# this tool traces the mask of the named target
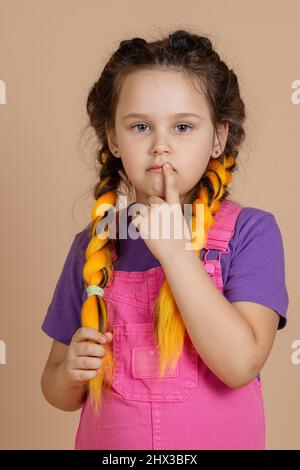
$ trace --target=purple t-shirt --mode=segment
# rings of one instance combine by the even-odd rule
[[[265,305],[275,310],[280,317],[278,329],[282,329],[285,325],[287,320],[286,316],[289,303],[289,299],[285,281],[285,270],[284,249],[280,229],[273,214],[264,210],[252,207],[243,207],[237,219],[234,233],[229,243],[229,252],[221,254],[221,262],[224,290],[224,295],[229,302],[240,301],[250,301]],[[81,307],[86,296],[82,273],[85,260],[85,251],[90,239],[90,231],[88,226],[80,232],[76,234],[69,251],[53,294],[52,299],[42,325],[42,330],[53,339],[68,345],[73,335],[81,325]],[[141,236],[135,239],[128,237],[117,241],[118,257],[114,264],[114,269],[122,271],[145,271],[161,265],[154,256]],[[210,250],[206,259],[217,259],[219,250]],[[204,248],[200,254],[201,260],[206,252]],[[131,216],[128,215],[127,222],[131,223]]]

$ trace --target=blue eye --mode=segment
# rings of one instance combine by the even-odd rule
[[[135,127],[139,128],[141,126],[147,126],[147,125],[143,123],[138,123],[140,124],[137,124],[133,126],[131,127],[133,128],[137,128]],[[192,126],[191,126],[184,124],[178,124],[180,125],[176,126],[177,127],[181,126],[187,128],[192,129]],[[187,133],[185,132],[178,132],[181,133]]]
[[[193,128],[191,126],[184,124],[180,124],[177,126],[181,126],[186,127],[190,129]],[[180,133],[182,133],[181,131]]]
[[[145,124],[141,123],[142,124],[137,124],[132,127],[133,128],[141,126],[145,126]]]

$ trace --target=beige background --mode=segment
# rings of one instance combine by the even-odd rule
[[[239,156],[239,169],[232,184],[232,196],[242,203],[273,212],[281,229],[285,248],[286,279],[290,300],[287,327],[278,333],[270,356],[262,372],[264,387],[268,449],[300,449],[300,366],[292,363],[292,342],[300,337],[299,251],[297,243],[300,238],[298,217],[299,145],[300,104],[292,104],[292,82],[299,79],[300,2],[295,0],[284,1],[260,0],[161,1],[31,0],[0,0],[0,79],[6,82],[6,104],[0,104],[1,180],[1,299],[0,338],[6,342],[7,363],[0,366],[0,449],[72,449],[80,412],[63,412],[52,407],[43,398],[40,387],[40,377],[52,342],[40,328],[73,237],[90,221],[90,210],[93,199],[89,193],[97,177],[94,172],[93,135],[83,130],[87,122],[85,104],[89,87],[121,40],[138,35],[151,39],[179,28],[192,27],[195,32],[209,35],[221,56],[237,72],[248,115],[246,124],[247,140]]]

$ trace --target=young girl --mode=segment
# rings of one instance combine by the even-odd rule
[[[228,186],[237,167],[237,158],[245,133],[243,126],[245,113],[236,75],[220,58],[209,39],[180,29],[162,40],[147,42],[141,38],[122,41],[90,91],[87,102],[87,112],[99,141],[98,160],[100,169],[99,180],[94,191],[95,201],[92,211],[92,222],[75,236],[41,329],[54,340],[42,378],[42,390],[47,401],[57,408],[70,411],[82,408],[75,449],[265,449],[265,415],[260,372],[270,353],[276,331],[285,327],[289,299],[285,283],[284,252],[280,230],[272,213],[254,207],[244,207],[228,198]],[[178,237],[148,236],[151,217],[159,211],[175,207],[176,220],[186,224],[184,203],[193,207],[189,226],[193,249],[187,249],[187,236]],[[133,203],[116,212],[123,184],[134,193]],[[112,213],[117,215],[116,237],[111,236],[104,221]],[[199,207],[203,208],[202,243],[196,243],[199,239]]]

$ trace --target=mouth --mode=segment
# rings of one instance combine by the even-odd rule
[[[163,171],[163,167],[162,166],[160,167],[152,167],[147,169],[148,172],[161,172]]]
[[[161,165],[162,166],[156,165],[153,166],[147,169],[147,171],[154,172],[158,172],[158,173],[163,171],[163,166]],[[175,172],[177,171],[173,168],[173,169]]]

